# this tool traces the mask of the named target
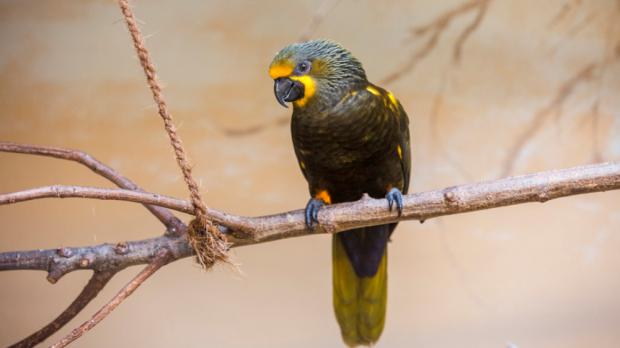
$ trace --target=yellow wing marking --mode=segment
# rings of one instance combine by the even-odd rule
[[[366,90],[371,93],[377,96],[379,96],[382,94],[374,87],[369,85],[369,86],[366,87]]]
[[[394,95],[390,92],[388,92],[388,97],[393,105],[396,106],[398,105],[398,103]]]

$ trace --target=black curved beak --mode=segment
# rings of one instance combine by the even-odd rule
[[[292,102],[303,98],[305,89],[303,84],[301,82],[292,80],[289,78],[277,78],[274,83],[274,93],[278,102],[283,106],[288,107],[285,102]]]

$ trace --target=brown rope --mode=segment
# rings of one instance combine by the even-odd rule
[[[196,253],[199,263],[206,268],[210,267],[218,260],[228,261],[227,252],[229,246],[225,237],[212,222],[207,215],[207,207],[200,195],[199,188],[192,176],[190,164],[177,131],[162,94],[162,89],[158,81],[155,68],[150,58],[134,16],[127,0],[119,0],[119,4],[135,47],[137,54],[146,76],[148,84],[153,94],[153,98],[157,105],[159,113],[162,118],[172,146],[174,150],[175,156],[189,190],[191,200],[196,218],[188,225],[189,240]]]

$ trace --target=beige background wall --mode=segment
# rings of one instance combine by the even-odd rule
[[[411,33],[461,5],[461,1],[337,1],[311,37],[327,37],[343,43],[365,64],[369,78],[377,83],[396,71],[401,77],[383,85],[399,97],[412,119],[414,192],[500,177],[512,156],[512,175],[602,161],[620,161],[620,2],[611,0],[489,1],[478,26],[462,46],[460,63],[454,60],[454,48],[464,30],[474,22],[480,6],[454,16],[432,42],[433,28],[417,37]],[[435,219],[422,224],[408,221],[400,226],[390,246],[388,323],[378,347],[601,347],[620,346],[620,192],[609,192]],[[321,2],[303,1],[137,1],[135,8],[166,89],[166,95],[209,205],[235,214],[260,215],[301,208],[307,200],[306,185],[295,163],[288,127],[288,113],[275,102],[266,68],[277,49],[301,37]],[[1,1],[0,6],[0,139],[82,149],[103,160],[150,191],[181,197],[187,196],[120,15],[113,1]],[[312,236],[233,250],[244,274],[221,268],[206,274],[188,259],[164,268],[97,328],[77,342],[75,347],[339,347],[341,342],[331,308],[330,237]],[[38,201],[0,207],[0,251],[45,248],[139,239],[162,233],[162,228],[140,205],[70,199]],[[0,276],[0,346],[12,343],[48,322],[69,303],[88,278],[88,273],[71,273],[54,286],[47,283],[42,272],[4,272]],[[110,185],[79,166],[50,159],[0,154],[0,193],[51,184]],[[118,276],[70,327],[86,319],[138,270],[133,268]],[[516,156],[510,154],[528,128],[534,129]],[[413,70],[405,68],[417,56]]]

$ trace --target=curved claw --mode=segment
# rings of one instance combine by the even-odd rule
[[[387,194],[386,197],[388,204],[389,210],[392,211],[392,206],[396,205],[399,217],[402,213],[403,207],[403,196],[400,190],[396,188],[392,188]]]
[[[313,198],[308,201],[305,210],[305,221],[306,225],[309,229],[313,228],[314,223],[319,223],[318,219],[318,215],[319,209],[326,203],[322,200]]]

